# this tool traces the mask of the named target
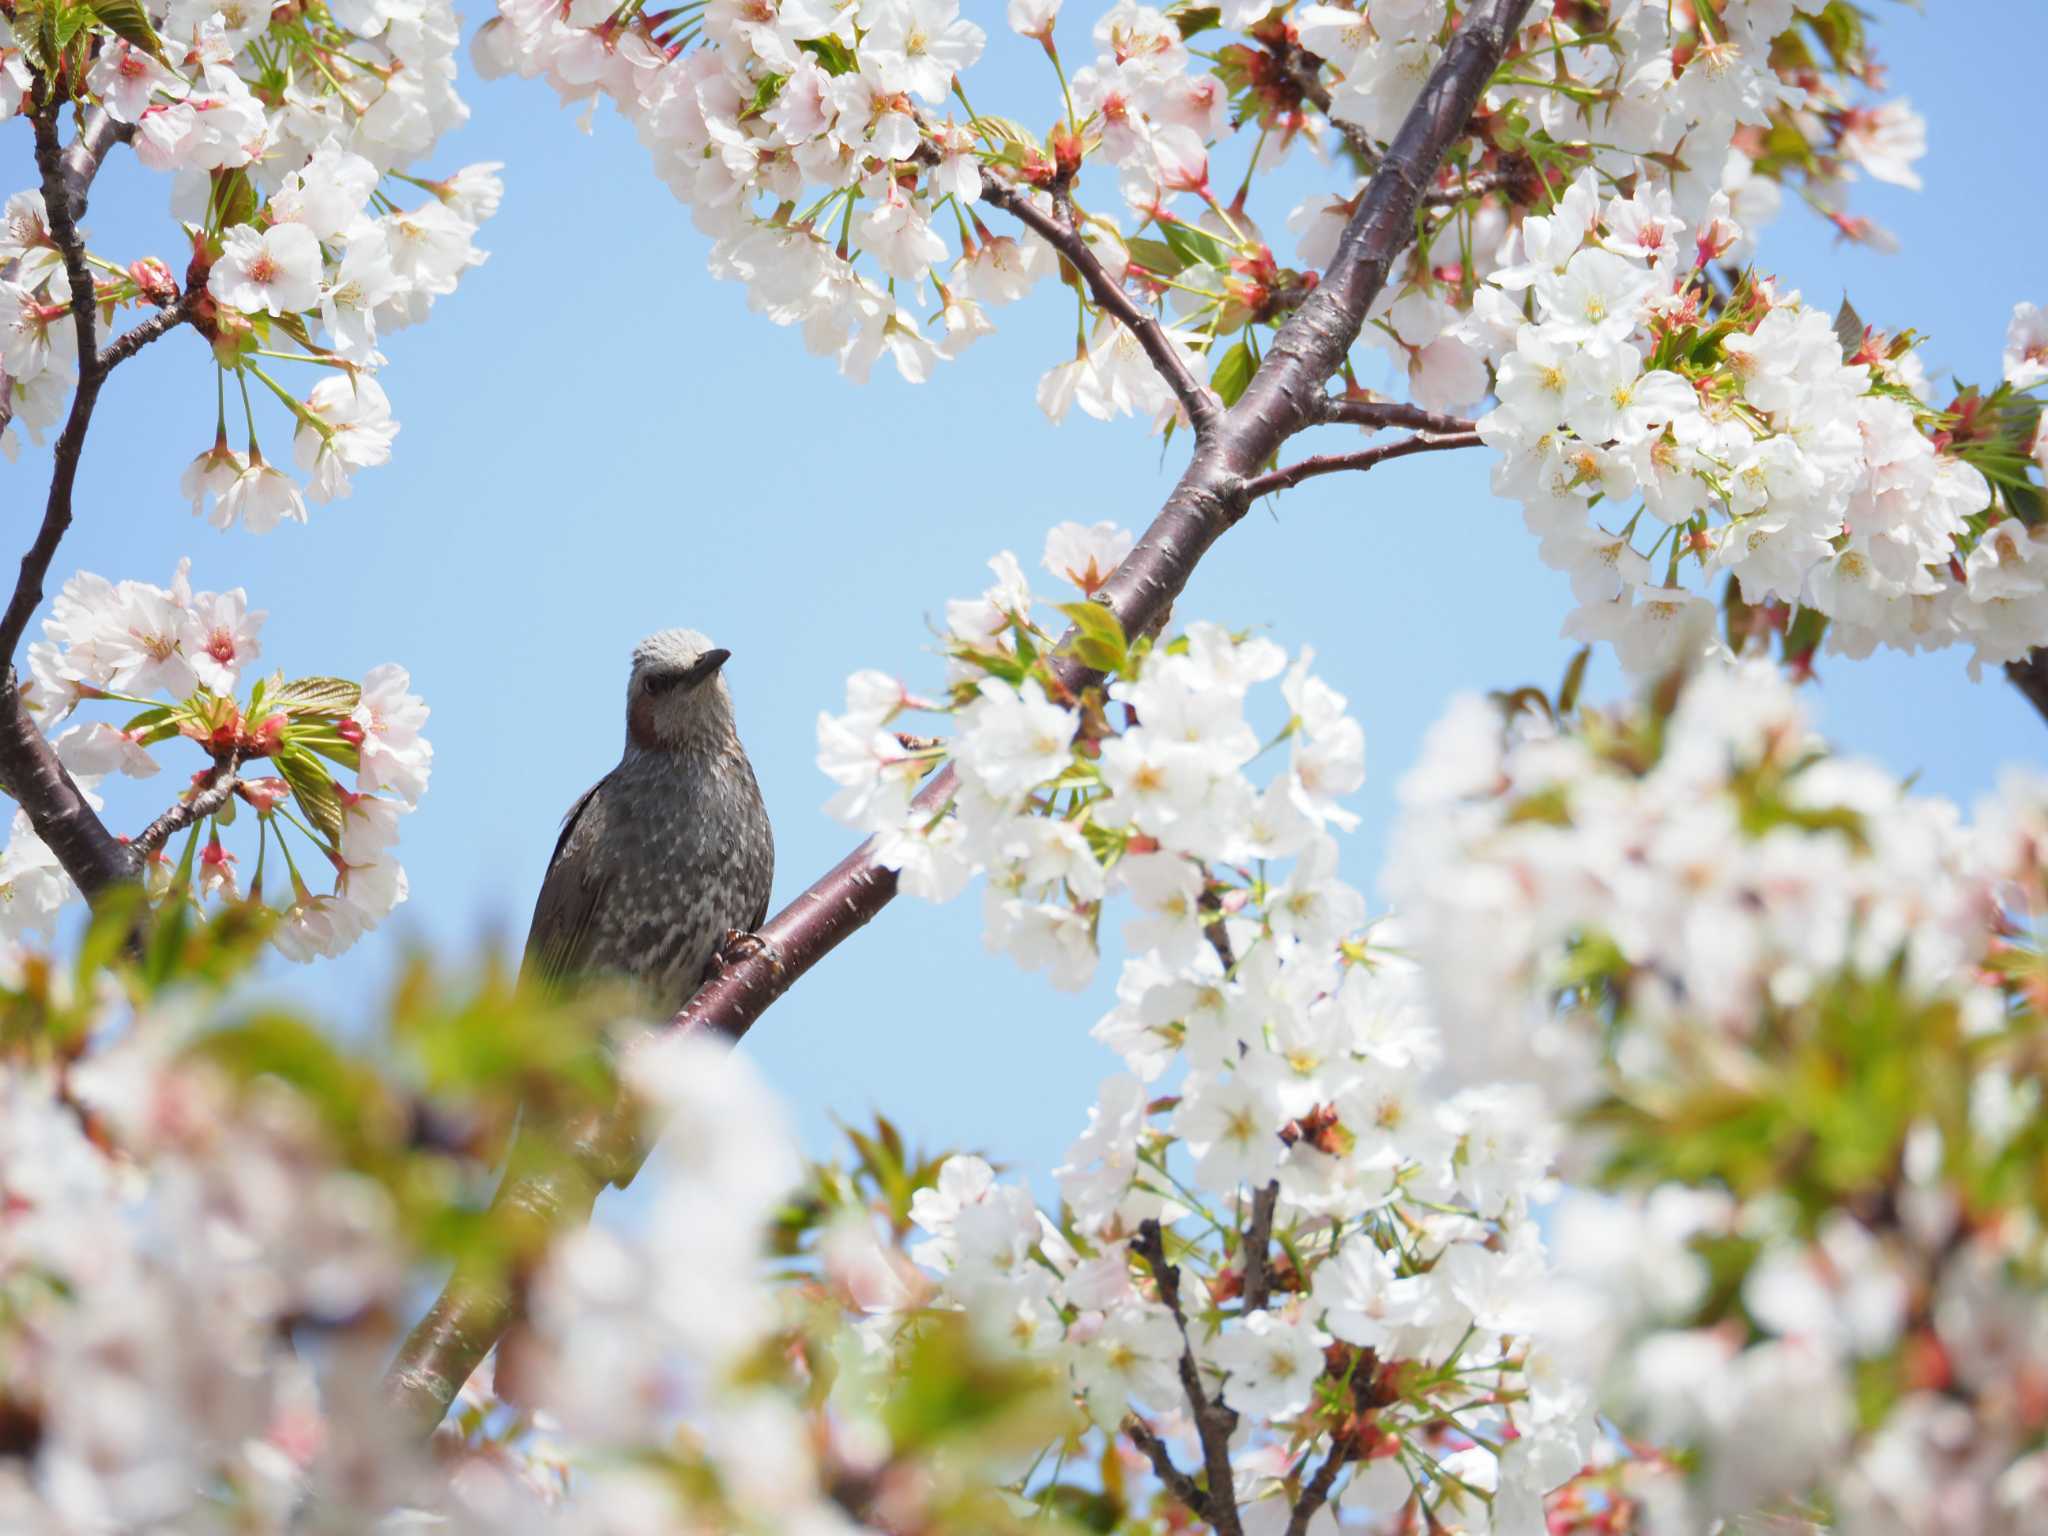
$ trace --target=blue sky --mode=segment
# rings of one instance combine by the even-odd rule
[[[434,785],[403,836],[413,899],[349,958],[301,972],[276,961],[264,981],[354,1020],[369,1013],[405,947],[425,943],[453,961],[520,941],[562,811],[618,757],[629,648],[647,631],[687,623],[729,648],[740,722],[778,831],[777,907],[843,854],[853,839],[820,810],[829,788],[813,764],[816,713],[839,708],[845,674],[867,665],[931,680],[930,625],[948,597],[980,590],[988,556],[1008,547],[1034,565],[1047,527],[1064,519],[1147,522],[1182,464],[1132,423],[1047,425],[1031,403],[1037,376],[1070,348],[1072,302],[1048,286],[932,385],[849,384],[704,272],[705,242],[609,112],[587,137],[537,82],[467,80],[473,116],[428,169],[505,160],[505,206],[479,239],[493,255],[424,326],[394,338],[384,381],[403,427],[391,465],[359,476],[355,497],[262,538],[197,524],[176,492],[180,468],[212,439],[213,373],[195,336],[175,336],[121,370],[104,398],[59,568],[164,581],[185,553],[200,587],[243,586],[269,614],[265,664],[358,676],[380,661],[402,660],[433,707]],[[1309,483],[1250,516],[1208,556],[1178,615],[1264,628],[1290,649],[1309,643],[1367,730],[1369,779],[1343,859],[1350,880],[1373,889],[1398,781],[1426,728],[1456,690],[1555,683],[1572,649],[1556,632],[1571,602],[1565,580],[1540,566],[1515,509],[1488,496],[1482,459],[1447,455]],[[1088,1038],[1114,974],[1077,999],[983,951],[977,895],[945,909],[900,901],[776,1005],[745,1046],[786,1096],[813,1147],[831,1144],[831,1120],[884,1108],[928,1144],[977,1148],[1039,1175],[1059,1160],[1112,1056]],[[1999,6],[1996,47],[1955,8],[1928,15],[1886,4],[1875,37],[1895,83],[1931,120],[1924,193],[1865,185],[1856,202],[1903,237],[1892,257],[1836,245],[1823,223],[1792,207],[1765,238],[1762,264],[1830,308],[1845,289],[1870,323],[1931,334],[1930,366],[1990,380],[2012,302],[2038,298],[2048,210],[2009,135],[2048,46],[2048,7]],[[2042,759],[2045,727],[2001,681],[1972,685],[1954,654],[1830,664],[1813,700],[1834,739],[1965,803],[1992,786],[2003,761]],[[96,251],[121,260],[156,252],[183,270],[165,184],[122,157],[99,184],[89,221]],[[1034,121],[1049,114],[1042,55],[1008,34],[991,0],[966,0],[992,38],[972,91],[980,109]],[[26,544],[47,476],[47,451],[29,450],[7,476],[16,542]],[[124,806],[134,827],[172,791],[177,765]],[[6,129],[16,184],[32,178],[26,123]]]

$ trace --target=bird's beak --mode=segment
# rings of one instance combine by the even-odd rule
[[[693,689],[714,676],[730,657],[730,651],[725,649],[713,649],[706,652],[682,674],[682,680],[687,689]]]

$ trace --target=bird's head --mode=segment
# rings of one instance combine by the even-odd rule
[[[634,649],[628,700],[629,743],[649,751],[680,751],[697,745],[714,746],[729,737],[734,730],[731,696],[720,672],[730,653],[714,646],[705,635],[690,629],[671,629],[649,636]]]

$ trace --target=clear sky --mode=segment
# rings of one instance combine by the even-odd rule
[[[357,676],[382,660],[403,661],[433,708],[434,785],[403,833],[412,900],[352,955],[303,972],[275,960],[264,982],[322,1002],[341,1020],[366,1016],[406,946],[424,943],[455,961],[521,939],[562,812],[618,758],[628,651],[649,630],[690,624],[729,648],[740,722],[777,828],[777,907],[845,852],[852,838],[821,812],[829,787],[814,765],[814,721],[863,665],[933,680],[930,625],[948,597],[979,591],[987,557],[1007,547],[1035,565],[1046,527],[1065,519],[1148,522],[1183,462],[1130,422],[1045,424],[1031,401],[1037,377],[1071,346],[1072,301],[1048,285],[932,385],[849,384],[704,272],[705,246],[624,125],[604,112],[587,137],[538,82],[464,80],[474,115],[429,168],[505,160],[506,202],[479,240],[493,255],[424,326],[393,338],[384,381],[403,427],[391,465],[359,475],[355,497],[261,538],[195,523],[176,489],[181,466],[212,439],[213,375],[197,337],[178,335],[122,370],[104,397],[59,572],[164,580],[188,552],[199,587],[243,586],[269,613],[264,664]],[[1264,628],[1290,649],[1309,643],[1367,730],[1369,779],[1343,859],[1351,881],[1373,891],[1397,780],[1454,691],[1557,681],[1572,648],[1557,632],[1571,601],[1564,579],[1540,567],[1516,509],[1487,495],[1483,457],[1443,455],[1312,482],[1252,514],[1209,555],[1178,614]],[[1114,979],[1075,999],[982,949],[978,894],[940,910],[901,900],[777,1004],[745,1046],[788,1097],[813,1147],[831,1144],[831,1120],[884,1108],[929,1144],[979,1148],[1038,1176],[1059,1160],[1112,1056],[1087,1037]],[[1820,220],[1791,207],[1765,237],[1763,265],[1829,308],[1845,289],[1871,324],[1927,332],[1932,368],[1992,380],[2011,303],[2047,299],[2048,201],[2014,131],[2048,49],[2048,6],[1939,7],[1930,15],[1883,3],[1876,46],[1931,127],[1921,194],[1866,183],[1856,201],[1905,241],[1891,257],[1838,246]],[[2003,761],[2043,759],[2048,729],[2001,680],[1973,686],[1957,652],[1829,665],[1814,698],[1834,739],[1965,802],[1990,788]],[[163,182],[122,157],[97,188],[89,220],[95,250],[123,261],[153,252],[184,268]],[[1007,33],[994,0],[964,0],[992,42],[973,79],[978,108],[1034,121],[1048,114],[1042,56]],[[15,540],[25,546],[47,477],[48,450],[29,450],[7,476]],[[170,772],[120,800],[129,830],[169,799]],[[27,124],[6,135],[16,186],[32,180]]]

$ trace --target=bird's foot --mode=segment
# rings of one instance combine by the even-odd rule
[[[730,928],[725,933],[706,966],[707,979],[716,978],[732,967],[757,957],[765,957],[774,977],[779,981],[783,972],[783,963],[780,953],[772,943],[755,933]]]

